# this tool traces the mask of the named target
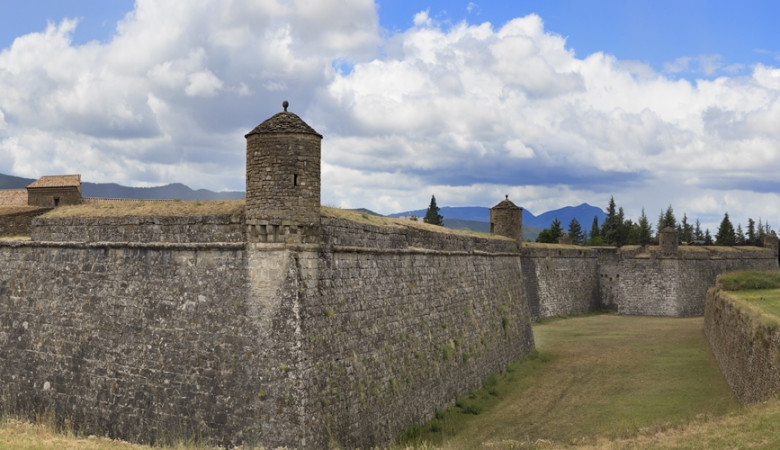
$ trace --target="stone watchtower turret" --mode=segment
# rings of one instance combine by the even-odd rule
[[[673,255],[677,254],[678,250],[678,236],[677,232],[674,228],[670,227],[665,227],[659,234],[659,244],[662,254],[667,255]]]
[[[283,104],[284,111],[276,114],[259,125],[246,135],[247,143],[246,186],[246,219],[248,230],[249,242],[299,244],[320,242],[320,164],[322,136],[295,114],[287,111],[288,105],[286,100]]]
[[[509,200],[507,195],[505,200],[494,206],[490,211],[490,232],[495,234],[512,238],[518,242],[522,242],[522,209]]]

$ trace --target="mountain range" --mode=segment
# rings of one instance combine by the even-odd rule
[[[577,206],[569,206],[545,212],[537,216],[527,209],[523,208],[523,226],[541,229],[549,228],[553,220],[557,217],[565,231],[572,219],[576,218],[586,233],[590,230],[594,217],[598,217],[598,223],[602,224],[607,214],[600,208],[584,203]],[[487,223],[489,230],[490,208],[484,207],[441,207],[439,213],[444,219],[444,225],[448,226],[448,221],[456,220],[472,222]],[[408,211],[391,214],[388,217],[402,217],[415,216],[422,218],[426,215],[427,209]]]
[[[153,187],[128,187],[113,183],[98,183],[82,182],[82,196],[87,197],[110,198],[155,199],[208,200],[223,200],[244,198],[245,192],[232,191],[216,192],[204,189],[194,190],[183,184],[177,183]],[[0,174],[0,189],[22,189],[36,180]]]

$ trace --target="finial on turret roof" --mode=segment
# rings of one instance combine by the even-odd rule
[[[286,100],[284,100],[282,105],[284,109],[284,112],[287,112],[287,109],[289,105],[289,102]]]
[[[507,193],[505,199],[508,200],[508,195]]]

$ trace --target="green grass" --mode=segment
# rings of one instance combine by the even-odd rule
[[[702,317],[685,319],[600,315],[547,322],[533,326],[538,350],[522,363],[513,365],[489,387],[473,393],[467,398],[458,399],[458,404],[421,428],[417,436],[401,445],[426,445],[443,448],[524,448],[541,442],[554,446],[592,444],[635,436],[643,430],[669,430],[701,419],[718,417],[739,409],[739,405],[719,371],[702,333]],[[479,409],[478,415],[467,413]]]
[[[777,319],[780,319],[780,289],[772,289],[758,290],[753,289],[734,292],[728,294],[759,309],[765,314],[773,316]]]
[[[732,299],[736,300],[735,305],[755,321],[756,325],[763,325],[772,330],[780,330],[780,271],[739,271],[718,276],[718,282]]]
[[[737,271],[718,276],[718,282],[725,290],[730,291],[752,290],[761,289],[780,289],[780,271]]]

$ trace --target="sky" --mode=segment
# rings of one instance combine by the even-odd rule
[[[384,214],[426,208],[434,194],[439,206],[494,206],[506,196],[534,214],[585,202],[605,209],[611,196],[633,221],[644,211],[653,223],[668,206],[714,232],[725,213],[745,228],[748,217],[780,229],[780,91],[780,3],[773,1],[622,1],[536,0],[515,1],[261,0],[111,0],[32,0],[23,2],[0,0],[0,173],[33,178],[48,174],[80,173],[84,181],[151,187],[180,181],[196,189],[245,190],[245,134],[290,102],[290,109],[322,135],[322,203],[345,208],[367,208]]]

